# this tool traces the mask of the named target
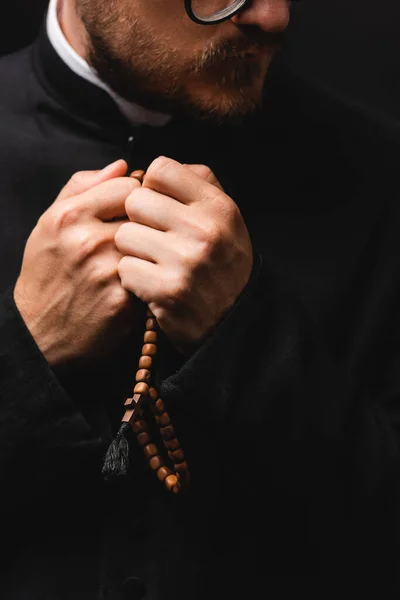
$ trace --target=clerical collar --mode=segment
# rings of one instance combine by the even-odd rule
[[[108,93],[113,99],[121,112],[130,123],[134,125],[141,125],[162,126],[166,124],[171,120],[171,116],[149,110],[139,105],[127,101],[121,98],[114,92],[99,78],[97,74],[83,58],[79,56],[66,39],[59,24],[57,13],[57,6],[58,0],[50,0],[47,16],[46,27],[49,40],[57,54],[63,61],[75,74]]]

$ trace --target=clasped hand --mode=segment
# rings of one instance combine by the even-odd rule
[[[82,172],[74,175],[55,201],[39,219],[26,244],[21,270],[14,289],[14,299],[20,313],[42,353],[52,367],[103,357],[120,343],[138,323],[138,299],[150,307],[162,329],[175,347],[185,353],[193,352],[230,309],[248,281],[252,266],[252,248],[248,232],[238,207],[223,191],[215,176],[207,167],[199,165],[185,165],[161,156],[150,165],[143,184],[126,176],[127,168],[125,161],[118,161],[99,172]]]
[[[116,245],[122,256],[118,269],[123,287],[149,305],[161,328],[173,344],[184,353],[192,352],[215,327],[226,312],[230,309],[248,281],[252,266],[252,248],[248,232],[238,207],[223,191],[218,181],[210,169],[202,165],[184,165],[165,157],[159,157],[149,166],[142,186],[134,189],[127,198],[125,206],[129,222],[122,224],[115,236]]]

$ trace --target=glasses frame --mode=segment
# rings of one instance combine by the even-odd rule
[[[192,0],[185,0],[185,8],[187,13],[191,20],[198,24],[207,25],[214,25],[222,22],[231,18],[235,15],[241,10],[248,4],[249,0],[234,0],[230,7],[223,9],[216,13],[213,17],[200,18],[193,13],[192,6]]]

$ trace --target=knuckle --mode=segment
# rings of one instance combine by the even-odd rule
[[[127,233],[127,229],[128,223],[122,223],[124,224],[120,225],[116,232],[114,236],[114,242],[119,250],[122,246],[126,237]]]
[[[199,176],[207,181],[215,179],[215,177],[213,173],[209,167],[201,164],[202,165],[196,165],[196,171]]]
[[[143,194],[145,194],[146,190],[142,188],[134,188],[128,196],[125,203],[125,209],[128,217],[132,219],[136,216],[138,208],[139,208],[143,199]]]
[[[242,214],[238,206],[234,202],[230,202],[224,206],[224,218],[225,226],[232,230],[236,230],[241,227],[244,223]]]
[[[211,222],[208,223],[204,223],[199,226],[199,238],[201,242],[204,249],[212,248],[218,241],[220,237],[220,232],[218,228],[215,223]]]
[[[92,280],[97,286],[102,288],[110,285],[110,283],[116,279],[117,270],[116,265],[112,264],[105,260],[98,260],[92,262],[90,274]]]
[[[149,167],[147,171],[146,176],[152,178],[152,179],[157,178],[167,169],[171,168],[174,161],[164,156],[160,156],[154,160]]]
[[[79,222],[81,215],[81,211],[79,207],[74,202],[66,201],[56,206],[54,206],[52,212],[49,211],[48,218],[49,218],[48,225],[53,229],[58,232],[66,229]]]
[[[128,277],[129,259],[127,256],[123,256],[119,261],[117,269],[120,280],[123,287],[125,290],[128,286]]]
[[[86,260],[95,254],[99,244],[99,241],[90,231],[83,229],[74,232],[73,243],[76,249],[76,258],[78,262],[82,262]]]
[[[120,283],[116,282],[109,294],[109,301],[112,312],[119,312],[127,307],[129,303],[129,292],[124,289]]]
[[[191,289],[191,282],[187,270],[178,270],[175,275],[169,278],[167,289],[164,300],[164,304],[170,309],[181,306],[186,301]]]
[[[83,171],[78,171],[73,174],[70,179],[70,184],[73,189],[76,187],[80,187],[84,181],[87,174]]]

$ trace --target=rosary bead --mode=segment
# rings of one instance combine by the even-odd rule
[[[142,394],[147,395],[149,391],[149,387],[147,383],[141,382],[139,383],[137,383],[134,388],[134,394],[139,393],[137,394]]]
[[[136,376],[136,382],[149,382],[150,380],[150,371],[146,369],[141,369],[137,371]]]
[[[158,398],[158,391],[152,385],[149,389],[149,394],[150,398],[154,403]]]
[[[165,446],[168,450],[173,451],[178,450],[180,447],[179,441],[174,436],[174,438],[169,440],[165,440],[164,443]]]
[[[141,170],[134,170],[130,175],[130,177],[136,179],[142,183],[145,175],[145,171]]]
[[[175,438],[175,433],[173,427],[169,425],[160,429],[160,431],[161,435],[164,440],[170,440],[174,438]]]
[[[141,356],[139,360],[139,369],[145,369],[150,370],[152,365],[152,357],[150,356]]]
[[[150,443],[151,441],[150,434],[149,436],[148,432],[142,432],[137,435],[137,440],[140,446],[143,447]]]
[[[171,424],[171,420],[167,412],[164,412],[160,415],[155,417],[155,419],[159,427],[165,427]]]
[[[157,472],[157,477],[158,477],[160,481],[164,481],[168,475],[172,474],[170,469],[168,467],[164,466],[162,466]]]
[[[152,470],[157,470],[161,467],[162,467],[164,463],[163,462],[162,457],[158,454],[154,456],[149,460],[149,464]]]
[[[147,459],[149,459],[154,456],[158,454],[158,450],[155,444],[151,443],[144,447],[144,453]]]
[[[142,348],[142,355],[147,356],[155,356],[157,352],[157,346],[154,344],[144,344]]]
[[[164,413],[165,409],[165,407],[163,402],[160,397],[159,399],[157,399],[155,403],[152,405],[153,411],[156,415],[160,415]]]
[[[155,331],[146,331],[144,334],[144,343],[150,343],[155,344],[157,341],[157,332]]]
[[[158,325],[158,324],[155,318],[149,317],[151,318],[147,318],[145,327],[147,331],[148,330],[157,331]]]
[[[148,426],[146,422],[142,419],[135,421],[132,425],[132,429],[135,434],[138,434],[144,431],[148,432]]]
[[[170,490],[176,493],[178,492],[180,488],[180,483],[179,485],[178,479],[175,474],[171,474],[166,477],[165,482],[164,482],[168,490]]]
[[[176,463],[178,464],[183,462],[185,458],[183,450],[180,448],[175,451],[169,451],[168,454],[169,457],[174,464]]]

